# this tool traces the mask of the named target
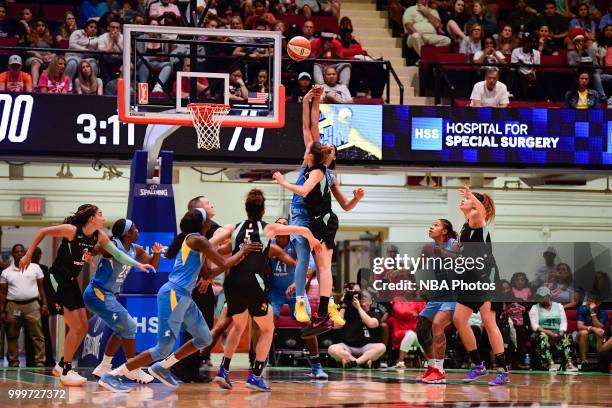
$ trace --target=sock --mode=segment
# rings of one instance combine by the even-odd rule
[[[444,359],[435,359],[435,368],[439,370],[439,371],[443,373],[444,371],[444,367],[443,369],[444,363]]]
[[[427,359],[427,363],[428,367],[435,368],[436,368],[436,360],[434,359]]]
[[[320,303],[318,309],[318,313],[319,317],[327,316],[328,312],[328,306],[330,297],[322,296],[320,298]]]
[[[110,374],[116,376],[124,376],[131,371],[127,369],[126,364],[122,364],[122,365],[111,371]]]
[[[58,363],[59,366],[62,367],[64,366],[64,357],[61,357],[60,361]]]
[[[72,364],[71,362],[67,362],[63,361],[63,370],[62,375],[67,375],[68,373],[72,368]]]
[[[495,362],[498,368],[499,369],[503,369],[505,372],[507,369],[505,358],[505,353],[500,353],[495,355]]]
[[[262,374],[264,366],[264,362],[262,361],[255,361],[252,367],[253,376],[254,374],[256,377],[260,377]]]
[[[161,365],[162,367],[167,369],[171,367],[179,361],[175,356],[175,354],[174,353],[169,356],[166,359],[162,360]]]
[[[104,355],[101,363],[105,365],[112,365],[112,360],[114,356],[107,356],[105,353]]]
[[[309,355],[309,357],[308,359],[311,365],[311,366],[316,364],[320,364],[320,358],[318,354],[316,355]]]
[[[224,369],[229,372],[230,368],[231,358],[228,358],[224,356],[221,363]]]
[[[477,349],[475,350],[469,351],[469,355],[473,365],[479,365],[482,361],[479,354],[478,350]]]

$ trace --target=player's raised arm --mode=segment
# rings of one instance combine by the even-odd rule
[[[277,183],[288,190],[300,196],[305,197],[317,184],[323,180],[323,172],[318,169],[311,171],[307,181],[302,185],[298,185],[290,183],[285,180],[283,175],[279,172],[274,172],[273,177]]]
[[[305,149],[305,155],[308,154],[310,146],[313,142],[313,137],[311,132],[310,121],[311,114],[310,113],[310,104],[313,97],[313,87],[304,97],[302,103],[302,124],[303,138]]]
[[[312,137],[313,142],[320,142],[319,118],[320,114],[320,97],[323,92],[323,85],[313,85],[312,89],[313,95],[313,100],[312,105],[310,111],[310,130]]]
[[[69,224],[62,224],[56,226],[41,228],[35,235],[25,255],[21,259],[19,265],[19,270],[22,271],[28,267],[31,261],[31,258],[35,249],[45,237],[49,236],[52,237],[64,238],[68,240],[73,240],[77,229],[75,225]]]
[[[365,192],[363,188],[358,188],[353,191],[353,197],[350,199],[344,194],[340,188],[337,177],[331,187],[331,191],[334,196],[336,200],[344,211],[351,211],[361,200],[364,196]]]

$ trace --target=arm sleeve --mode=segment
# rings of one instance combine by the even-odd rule
[[[568,327],[567,321],[567,317],[565,311],[563,307],[560,303],[556,303],[559,310],[559,312],[561,316],[560,328],[559,329],[561,333],[563,333],[567,332],[567,325]]]
[[[3,272],[5,271],[0,271],[0,284],[7,284],[8,282]]]
[[[30,264],[34,266],[35,271],[35,275],[36,279],[43,279],[44,277],[42,270],[39,265],[35,264]]]
[[[121,263],[125,265],[134,266],[141,264],[121,251],[109,240],[103,247],[112,257]]]
[[[537,305],[533,305],[529,312],[529,317],[531,328],[533,332],[536,332],[539,327],[539,315],[537,307]]]

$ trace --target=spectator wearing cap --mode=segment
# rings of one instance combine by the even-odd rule
[[[569,37],[574,45],[574,49],[568,52],[566,57],[569,65],[576,66],[587,66],[591,67],[599,65],[596,55],[596,49],[585,47],[586,33],[580,28],[575,26],[570,32]],[[607,99],[604,87],[604,82],[607,83],[612,80],[612,75],[608,74],[601,74],[599,69],[590,69],[591,81],[595,90],[599,93],[599,98],[603,100]]]
[[[574,372],[579,370],[573,365],[573,354],[572,339],[567,333],[567,319],[564,308],[561,304],[551,300],[551,292],[549,288],[545,287],[540,287],[536,292],[536,299],[537,303],[533,305],[529,312],[529,316],[532,332],[531,341],[535,366],[542,369],[548,369],[551,371],[556,371],[555,364],[553,358],[552,349],[555,348],[563,353],[563,364],[567,372]]]
[[[6,327],[9,367],[19,367],[19,358],[18,341],[21,329],[25,325],[28,334],[33,340],[35,351],[35,366],[40,367],[45,367],[45,346],[40,314],[48,315],[48,311],[45,294],[43,287],[43,272],[37,264],[31,263],[25,270],[20,271],[18,266],[21,259],[25,254],[25,249],[23,245],[15,244],[11,251],[14,262],[7,268],[3,270],[0,276],[0,320],[6,322]]]
[[[532,289],[535,291],[539,287],[543,285],[551,285],[554,281],[556,273],[556,269],[557,263],[554,261],[557,257],[557,252],[556,247],[550,246],[545,249],[542,255],[544,260],[544,264],[537,269],[535,273],[535,278],[532,283]]]
[[[74,31],[70,36],[69,43],[69,48],[73,50],[88,51],[98,51],[98,24],[96,20],[88,20],[84,25],[83,29]],[[74,78],[80,63],[84,58],[91,66],[96,77],[98,73],[98,63],[93,54],[79,53],[66,53],[66,75],[72,80]]]
[[[298,76],[297,83],[293,90],[291,94],[291,102],[297,102],[301,103],[304,97],[310,90],[312,86],[312,79],[310,74],[306,72],[301,72]]]
[[[585,71],[578,73],[576,89],[567,91],[564,98],[564,107],[570,109],[592,109],[597,107],[599,98],[597,91],[588,88],[590,81],[590,73]]]
[[[508,90],[506,85],[499,81],[499,70],[495,67],[488,67],[485,73],[485,80],[476,83],[473,88],[470,98],[471,102],[470,106],[475,107],[495,107],[504,108],[508,106],[509,102]]]
[[[581,3],[578,7],[576,17],[569,22],[569,28],[570,30],[575,27],[578,27],[583,29],[585,33],[585,44],[587,48],[590,48],[596,40],[596,32],[597,26],[589,14],[589,9],[587,4]]]
[[[515,79],[513,89],[515,95],[521,99],[538,99],[541,95],[541,91],[539,83],[537,79],[537,74],[536,67],[519,67],[516,72],[514,77]],[[514,49],[511,56],[511,63],[517,64],[540,65],[540,51],[533,48],[533,35],[525,32],[521,40],[521,46]]]
[[[17,92],[32,92],[33,88],[33,81],[31,76],[27,73],[22,71],[22,58],[18,55],[10,55],[8,62],[8,70],[0,74],[0,91]]]
[[[438,12],[434,9],[429,7],[429,0],[418,0],[416,5],[407,8],[403,15],[402,20],[405,32],[408,34],[407,39],[407,46],[414,49],[417,55],[421,56],[421,49],[423,45],[432,45],[438,47],[448,46],[451,42],[450,38],[439,34],[437,30],[441,29],[441,21]]]
[[[605,335],[605,328],[607,321],[607,312],[601,306],[601,298],[599,294],[595,293],[589,293],[586,297],[586,303],[579,306],[577,314],[577,338],[579,349],[580,364],[584,366],[587,361],[587,355],[589,348],[589,344],[594,345],[597,352],[601,352]]]
[[[562,46],[564,41],[568,34],[568,25],[566,20],[562,15],[558,13],[556,4],[554,0],[546,0],[544,7],[544,12],[539,17],[539,26],[546,25],[550,30],[552,39],[556,42],[558,46]]]
[[[149,11],[149,18],[156,19],[160,17],[169,12],[174,14],[177,18],[180,17],[180,11],[177,5],[170,2],[170,0],[161,0],[152,4],[151,5]]]
[[[324,72],[323,92],[320,98],[322,102],[330,104],[335,103],[349,104],[354,102],[347,86],[343,84],[338,83],[338,76],[337,69],[333,66],[326,66]]]

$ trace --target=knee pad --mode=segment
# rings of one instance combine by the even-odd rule
[[[175,339],[174,335],[169,337],[165,338],[158,342],[157,345],[149,349],[152,359],[155,361],[163,359],[169,356],[172,352],[172,349]]]
[[[406,332],[406,333],[400,344],[400,350],[406,352],[410,351],[410,350],[418,344],[417,338],[417,334],[411,330],[410,330]]]
[[[426,348],[433,344],[432,328],[432,322],[428,319],[423,317],[419,317],[416,330],[417,338],[422,347]]]
[[[117,336],[122,339],[135,339],[136,332],[137,328],[136,324],[132,318],[128,316],[128,318],[124,320],[116,326],[115,325],[114,331]]]

